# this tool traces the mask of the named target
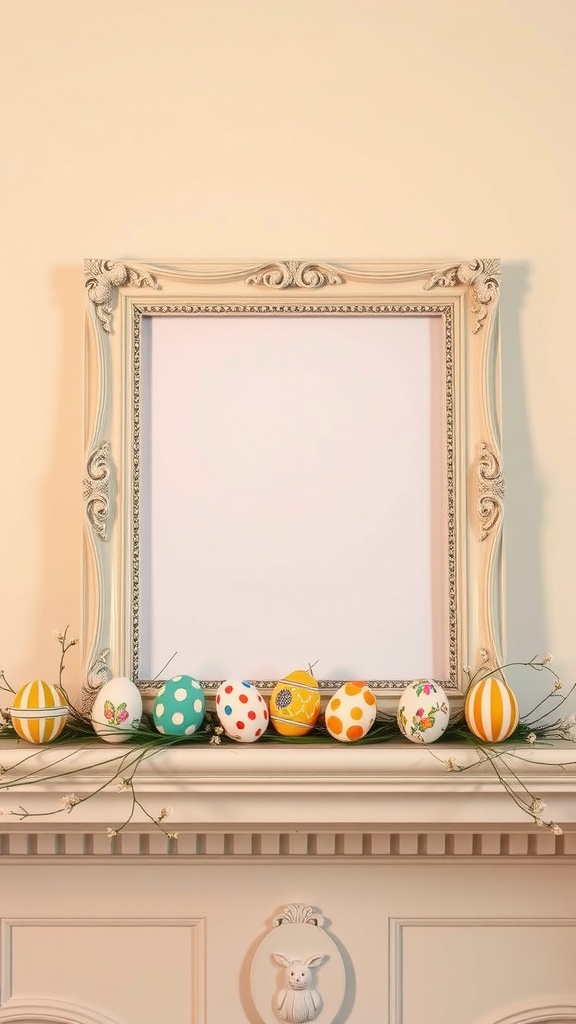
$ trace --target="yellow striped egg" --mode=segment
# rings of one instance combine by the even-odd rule
[[[65,695],[61,688],[41,680],[35,680],[22,687],[15,696],[10,712],[13,726],[18,735],[26,741],[37,744],[47,743],[56,738],[64,728],[68,714],[68,707]]]
[[[316,723],[320,710],[320,697],[317,680],[308,672],[301,670],[296,670],[275,684],[270,699],[270,714],[273,727],[280,735],[293,736],[305,735],[311,731]]]
[[[516,698],[512,690],[503,680],[491,677],[475,682],[467,692],[464,709],[467,725],[471,732],[480,739],[489,742],[498,742],[504,740],[514,732],[519,720],[519,710]]]

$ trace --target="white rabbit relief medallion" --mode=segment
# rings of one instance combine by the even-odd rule
[[[324,926],[324,917],[313,907],[295,903],[285,906],[281,912],[272,918],[272,927],[257,946],[252,960],[250,976],[250,990],[259,1021],[265,1024],[333,1024],[338,1018],[341,1022],[341,1010],[347,990],[346,970],[341,950]]]
[[[272,958],[275,962],[285,968],[284,985],[277,994],[276,1001],[276,1009],[280,1019],[291,1024],[304,1024],[317,1018],[323,1006],[322,997],[315,987],[315,980],[313,976],[313,969],[318,967],[328,959],[327,954],[319,954],[310,956],[303,960],[291,958],[279,953],[273,953]]]

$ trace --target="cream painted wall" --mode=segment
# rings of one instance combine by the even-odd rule
[[[563,675],[576,680],[576,419],[574,412],[576,349],[571,303],[576,275],[573,240],[576,234],[574,106],[576,99],[576,5],[573,0],[400,0],[291,0],[101,0],[97,6],[78,0],[0,0],[2,162],[1,167],[1,455],[0,663],[15,686],[34,676],[54,677],[58,653],[51,631],[68,623],[77,634],[81,623],[83,332],[82,259],[87,256],[138,258],[500,256],[504,262],[502,299],[506,469],[509,653],[522,658],[550,648]],[[71,691],[80,683],[78,659],[71,659],[67,678]]]

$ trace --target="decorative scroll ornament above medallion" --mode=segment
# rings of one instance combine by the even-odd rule
[[[83,496],[86,514],[89,523],[101,540],[107,540],[107,524],[110,511],[109,488],[111,469],[111,464],[109,456],[109,443],[104,441],[91,451],[87,460],[87,475],[83,483]]]
[[[489,534],[499,523],[503,514],[503,508],[505,485],[499,455],[486,443],[482,442],[480,446],[480,452],[477,471],[478,479],[478,512],[481,528],[480,539],[485,540]]]

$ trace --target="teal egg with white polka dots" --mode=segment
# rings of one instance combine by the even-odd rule
[[[161,733],[174,736],[184,736],[194,734],[202,724],[205,714],[205,698],[204,691],[200,682],[189,675],[180,675],[164,682],[158,692],[154,703],[153,718],[156,729]]]

